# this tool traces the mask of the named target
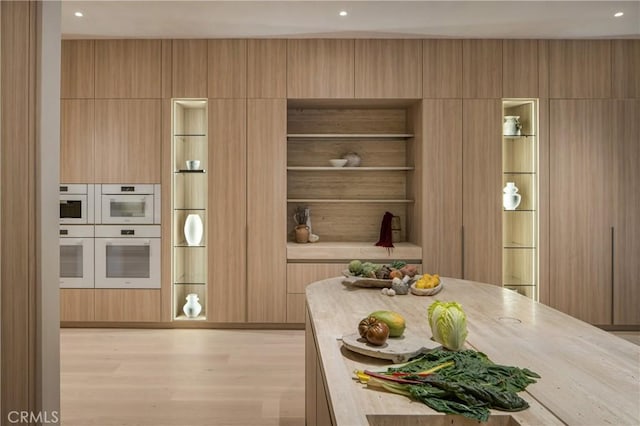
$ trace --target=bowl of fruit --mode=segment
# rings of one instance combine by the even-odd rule
[[[415,295],[422,296],[430,296],[436,294],[442,290],[443,285],[438,274],[425,274],[420,276],[411,284],[410,289],[411,293]]]

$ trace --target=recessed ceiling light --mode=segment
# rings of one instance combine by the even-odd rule
[[[340,10],[339,14],[342,18],[343,17],[348,15],[347,11],[343,11],[345,10],[341,11]]]
[[[77,17],[83,17],[83,13],[79,11],[77,11],[73,14]]]
[[[624,13],[622,12],[616,12],[614,15],[614,17],[620,17],[624,15]]]

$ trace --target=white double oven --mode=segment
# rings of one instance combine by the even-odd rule
[[[160,288],[160,184],[147,184],[134,185],[120,184],[77,184],[69,185],[61,184],[60,189],[60,288]]]

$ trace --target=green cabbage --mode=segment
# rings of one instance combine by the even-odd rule
[[[466,325],[466,316],[460,304],[456,302],[444,302],[436,301],[429,306],[428,311],[428,319],[434,340],[448,349],[455,351],[462,349],[468,333]]]

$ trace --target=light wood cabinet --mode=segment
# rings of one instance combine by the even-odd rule
[[[287,95],[286,91],[287,79],[287,40],[256,39],[247,40],[247,98],[285,98]]]
[[[550,305],[568,314],[593,324],[610,324],[612,320],[612,235],[613,213],[623,205],[614,205],[612,182],[616,168],[612,160],[615,144],[611,142],[610,124],[612,119],[612,102],[603,100],[551,100],[550,105],[550,207],[551,211],[550,232]]]
[[[316,39],[294,40],[287,40],[287,98],[354,98],[354,40],[326,39]]]
[[[463,97],[472,99],[495,98],[502,98],[502,58],[502,40],[463,40]]]
[[[502,40],[502,98],[534,98],[539,97],[538,80],[538,40]]]
[[[640,40],[612,40],[612,98],[640,98]]]
[[[462,98],[462,40],[423,40],[423,98]]]
[[[425,100],[423,102],[423,112],[424,140],[422,160],[423,170],[422,184],[424,197],[422,221],[423,261],[423,270],[449,277],[462,278],[462,223],[463,201],[462,197],[463,179],[463,123],[461,119],[463,112],[462,100]]]
[[[307,285],[314,282],[334,277],[341,276],[343,270],[347,269],[348,261],[342,263],[287,263],[287,323],[304,323],[305,319],[305,290]]]
[[[208,67],[207,71],[208,85],[208,98],[241,98],[246,97],[247,73],[247,40],[220,39],[220,40],[208,40]]]
[[[284,323],[286,319],[286,151],[286,117],[287,111],[285,99],[248,99],[247,104],[247,279],[248,322],[269,322]]]
[[[160,305],[161,301],[160,290],[134,289],[111,289],[107,290],[103,289],[95,289],[95,321],[132,322],[160,322]]]
[[[463,278],[476,281],[500,285],[502,281],[501,255],[502,251],[502,223],[501,219],[502,209],[501,143],[501,127],[497,124],[502,122],[501,100],[463,100],[463,182],[462,186],[463,202],[463,259],[464,263]]]
[[[399,40],[381,39],[369,40],[357,39],[355,43],[355,98],[422,98],[422,40]]]
[[[95,98],[113,99],[118,98],[161,98],[161,40],[95,40]]]
[[[589,98],[609,98],[611,94],[611,72],[612,68],[611,59],[611,41],[605,40],[550,40],[549,45],[549,97],[562,99]]]
[[[94,119],[95,107],[93,99],[62,99],[61,103],[60,116],[60,183],[95,183],[94,138],[95,123]]]
[[[613,134],[609,141],[615,144],[615,160],[616,198],[613,203],[615,215],[613,258],[613,325],[640,325],[640,193],[637,188],[640,181],[640,145],[637,138],[640,133],[640,99],[628,100],[614,100],[613,119]]]
[[[94,89],[94,73],[95,69],[94,56],[94,40],[63,40],[61,47],[61,80],[60,95],[62,99],[75,98],[93,98],[95,94]]]
[[[172,40],[172,65],[171,69],[172,73],[172,97],[177,98],[206,98],[208,93],[207,89],[208,77],[208,40],[194,40]]]
[[[208,320],[215,322],[245,322],[247,290],[246,264],[247,236],[246,232],[247,214],[246,208],[247,202],[246,186],[247,177],[246,99],[210,99],[208,103],[209,113],[209,140],[208,203],[209,233],[207,239],[208,243],[209,287],[207,304],[209,308]]]
[[[160,183],[161,121],[161,100],[96,100],[95,147],[96,158],[95,171],[96,183]]]
[[[94,289],[60,289],[60,320],[72,322],[79,321],[94,321],[95,308],[94,303]]]

